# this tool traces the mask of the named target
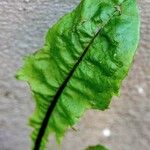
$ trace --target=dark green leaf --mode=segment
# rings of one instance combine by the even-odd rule
[[[101,145],[97,145],[95,146],[91,146],[85,150],[108,150],[108,149]]]
[[[39,149],[43,150],[46,144],[50,133],[55,133],[57,141],[61,141],[67,129],[75,124],[87,109],[95,109],[104,110],[108,108],[113,95],[118,95],[119,89],[123,80],[127,74],[132,62],[137,46],[139,38],[139,15],[136,0],[82,0],[78,7],[73,11],[62,18],[51,28],[49,30],[47,34],[44,46],[35,53],[25,58],[25,63],[21,70],[17,73],[17,77],[28,82],[31,88],[34,97],[36,101],[36,106],[35,111],[29,122],[34,129],[32,134],[33,146],[35,150]]]

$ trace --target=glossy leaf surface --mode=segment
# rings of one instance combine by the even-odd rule
[[[45,44],[41,49],[25,58],[25,63],[21,70],[17,73],[17,77],[28,82],[31,88],[34,97],[36,101],[36,106],[35,111],[30,119],[30,123],[34,130],[32,134],[33,148],[43,150],[47,142],[50,133],[55,133],[57,141],[61,141],[61,139],[64,135],[67,129],[73,126],[79,119],[87,109],[95,109],[104,110],[108,108],[113,95],[118,95],[119,89],[123,80],[127,74],[132,62],[137,46],[139,38],[139,15],[136,0],[82,0],[78,7],[70,13],[61,18],[52,28],[50,28],[46,36]]]

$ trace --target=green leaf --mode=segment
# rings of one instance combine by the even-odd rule
[[[136,0],[82,0],[78,7],[70,13],[61,18],[52,28],[50,28],[46,36],[45,44],[41,49],[25,58],[25,63],[21,70],[17,74],[17,78],[28,82],[32,91],[36,104],[35,112],[33,114],[30,120],[30,125],[35,129],[32,133],[33,149],[38,150],[38,149],[43,150],[47,142],[50,133],[54,133],[58,142],[60,142],[67,129],[71,127],[78,122],[80,118],[87,109],[95,109],[104,110],[108,108],[113,95],[118,95],[119,89],[123,80],[127,74],[135,53],[139,39],[139,15]]]
[[[97,145],[95,146],[91,146],[86,149],[87,150],[108,150],[108,149],[101,145]]]

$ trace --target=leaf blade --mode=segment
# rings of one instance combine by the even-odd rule
[[[85,150],[109,150],[107,148],[101,145],[98,145],[94,146],[90,146]]]
[[[49,132],[55,132],[57,139],[61,138],[64,134],[68,127],[73,125],[77,122],[84,112],[85,110],[90,108],[103,110],[108,107],[112,96],[118,93],[122,81],[128,71],[132,61],[138,41],[138,35],[139,25],[138,14],[136,5],[136,1],[127,0],[120,5],[120,1],[104,1],[95,0],[94,2],[90,0],[83,0],[80,4],[73,12],[65,16],[49,30],[46,38],[46,42],[43,48],[34,54],[26,58],[24,67],[18,74],[19,78],[28,82],[36,100],[36,109],[30,124],[36,129],[33,132],[32,137],[33,141],[36,141],[35,147],[42,149],[44,149],[48,136]],[[44,119],[46,118],[45,126],[41,130],[41,125]],[[116,8],[116,4],[121,10],[122,15],[119,15],[120,10]],[[127,21],[132,18],[132,22]],[[125,32],[125,36],[121,34]],[[50,114],[47,110],[51,112]]]

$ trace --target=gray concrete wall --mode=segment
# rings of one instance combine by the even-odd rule
[[[31,145],[29,136],[31,129],[27,124],[27,119],[33,110],[34,106],[28,86],[24,82],[16,81],[14,77],[16,70],[22,65],[22,57],[29,53],[31,53],[42,46],[43,42],[43,37],[49,26],[55,23],[60,16],[74,8],[80,0],[0,0],[0,150],[29,150]],[[76,127],[78,131],[69,130],[64,139],[62,144],[62,148],[57,148],[53,138],[51,140],[49,145],[54,150],[60,149],[65,150],[82,150],[88,145],[101,143],[107,145],[112,150],[149,150],[150,138],[150,0],[138,0],[140,8],[142,25],[141,30],[141,39],[139,48],[132,69],[129,74],[128,78],[124,81],[120,97],[114,99],[109,110],[104,112],[92,111],[88,111],[81,121]],[[104,136],[105,127],[109,129],[111,133],[109,137]]]

